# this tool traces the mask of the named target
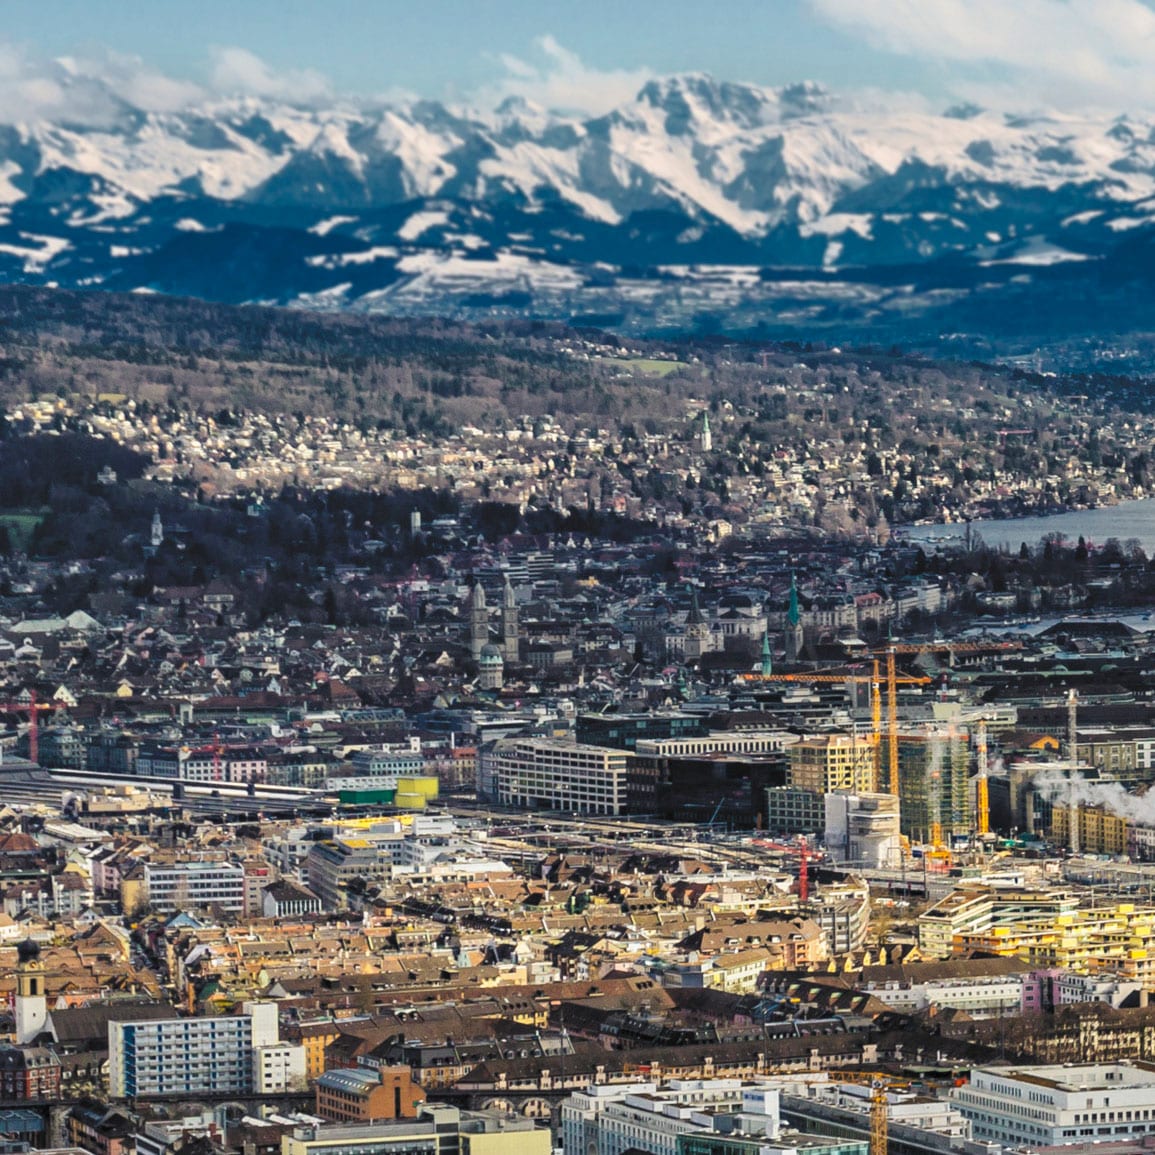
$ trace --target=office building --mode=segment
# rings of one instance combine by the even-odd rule
[[[297,1127],[282,1138],[281,1155],[551,1155],[550,1130],[537,1127],[533,1120],[489,1111],[462,1111],[453,1106],[421,1104],[416,1117],[357,1124],[322,1125]]]
[[[225,913],[241,913],[245,906],[245,869],[240,863],[188,861],[172,863],[146,863],[143,868],[145,900],[155,913],[164,914],[193,910],[210,910]]]
[[[974,1139],[1020,1148],[1066,1145],[1085,1150],[1096,1144],[1127,1139],[1134,1140],[1155,1132],[1155,1065],[1147,1063],[1103,1063],[1079,1065],[973,1068],[969,1085],[952,1090],[953,1103],[971,1123]]]
[[[503,805],[535,809],[564,811],[589,815],[620,815],[627,810],[629,769],[632,757],[623,750],[545,739],[504,739],[479,752],[479,780],[492,780],[497,800]]]
[[[788,786],[818,794],[825,794],[835,791],[866,793],[874,789],[876,747],[873,741],[854,734],[831,734],[802,740],[788,747]]]
[[[343,909],[348,905],[348,885],[352,880],[382,881],[391,875],[395,857],[395,845],[399,848],[402,838],[398,835],[379,838],[366,836],[356,837],[341,837],[314,844],[305,860],[304,871],[309,889],[320,899],[324,909],[332,911]]]

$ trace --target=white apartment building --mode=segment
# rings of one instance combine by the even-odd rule
[[[1032,1066],[1023,1068],[973,1068],[969,1085],[952,1090],[952,1101],[972,1123],[973,1138],[1015,1146],[1041,1147],[1065,1144],[1089,1149],[1091,1144],[1155,1134],[1155,1065],[1147,1063],[1102,1063],[1081,1065]]]
[[[877,979],[867,978],[861,987],[896,1010],[913,1013],[925,1010],[931,1006],[963,1010],[976,1019],[1016,1015],[1021,1011],[1026,966],[1022,963],[1023,973],[998,973],[1004,964],[1014,960],[992,959],[990,973],[939,977],[923,979],[905,977],[900,974]],[[897,966],[872,968],[868,970],[901,972],[904,968]]]
[[[1127,980],[1116,974],[1102,973],[1087,975],[1064,971],[1057,979],[1055,1001],[1060,1004],[1076,1004],[1099,1002],[1119,1007],[1132,995],[1142,991],[1142,982]]]
[[[305,1090],[307,1086],[305,1049],[303,1045],[279,1042],[253,1047],[253,1091],[257,1094],[275,1094]]]
[[[627,805],[627,776],[632,757],[627,751],[548,739],[504,739],[479,752],[479,779],[490,778],[498,801],[503,805],[533,809],[558,810],[590,815],[618,815],[624,813]]]
[[[192,861],[166,864],[146,863],[144,869],[146,900],[155,912],[165,914],[181,911],[217,909],[224,912],[243,912],[245,905],[245,871],[243,865],[225,862]]]
[[[109,1023],[109,1088],[113,1098],[141,1098],[176,1095],[193,1097],[205,1093],[246,1094],[264,1087],[271,1093],[304,1087],[304,1047],[280,1043],[277,1005],[272,1002],[245,1002],[242,1015]]]

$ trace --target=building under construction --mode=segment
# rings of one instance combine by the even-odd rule
[[[970,777],[970,755],[968,731],[960,726],[899,731],[898,739],[899,795],[902,833],[914,841],[933,843],[936,828],[941,827],[942,838],[969,837],[974,829],[973,784]]]

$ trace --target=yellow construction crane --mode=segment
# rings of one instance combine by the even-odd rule
[[[893,643],[874,651],[880,653],[888,652],[892,649],[898,654],[946,653],[950,658],[955,655],[968,656],[982,654],[998,654],[1021,651],[1023,647],[1021,642],[940,642],[904,643]]]
[[[929,863],[933,863],[935,869],[948,869],[951,863],[951,853],[944,843],[941,816],[942,801],[941,768],[933,768],[930,773],[928,808],[931,814],[930,833],[931,848],[925,853]]]
[[[887,652],[888,716],[888,785],[890,793],[899,796],[898,731],[897,720],[897,681],[895,663],[895,651],[892,646]]]
[[[983,718],[977,722],[976,745],[977,764],[976,793],[977,833],[980,838],[990,833],[990,817],[986,723]]]
[[[828,1076],[831,1081],[864,1084],[870,1087],[870,1155],[887,1155],[888,1141],[888,1105],[887,1092],[889,1083],[887,1077],[878,1073],[843,1071],[829,1071]]]
[[[998,654],[1022,650],[1022,642],[925,642],[921,643],[890,643],[885,647],[875,650],[875,654],[885,654],[887,665],[888,703],[888,785],[889,792],[899,797],[897,703],[896,683],[908,680],[897,678],[895,672],[896,654],[915,655],[927,653],[945,653],[952,659],[955,655]],[[920,684],[928,684],[932,679],[926,678]]]
[[[785,674],[769,674],[749,673],[741,675],[744,681],[769,683],[778,682],[818,684],[837,684],[869,682],[871,686],[872,739],[874,744],[874,790],[881,790],[882,702],[880,663],[877,658],[872,661],[872,673],[860,673],[861,667],[851,666],[848,673],[835,673],[828,669],[822,672],[799,671]],[[887,675],[889,731],[891,750],[890,767],[897,767],[897,685],[926,686],[934,679],[921,675],[897,674],[892,654],[888,658]],[[888,768],[890,792],[898,794],[897,772]]]

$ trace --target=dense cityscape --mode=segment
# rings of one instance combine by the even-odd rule
[[[1154,1126],[1155,851],[1152,572],[1140,540],[1073,541],[1056,532],[1016,549],[988,547],[970,522],[912,527],[894,500],[931,494],[938,519],[989,511],[1001,485],[1018,494],[1008,440],[1037,451],[1039,432],[994,432],[989,466],[963,479],[883,440],[800,461],[785,442],[735,448],[729,404],[702,399],[653,432],[571,428],[540,416],[445,438],[243,410],[209,413],[106,395],[19,401],[7,410],[2,462],[10,480],[2,567],[0,929],[10,1032],[1,1054],[5,1142],[91,1152],[562,1151],[741,1152],[1015,1151],[1094,1142],[1113,1152],[1142,1151]],[[1139,416],[1098,427],[1108,460],[1069,457],[1053,479],[1090,507],[1144,497],[1145,461],[1129,467],[1151,437]],[[1050,410],[1051,432],[1087,407],[1078,397]],[[1080,504],[1054,487],[1042,510]]]
[[[0,1155],[1155,1155],[1155,0],[874,0],[489,2],[5,0],[0,35]]]

